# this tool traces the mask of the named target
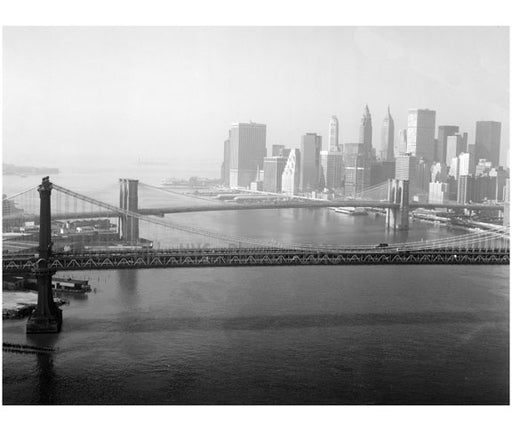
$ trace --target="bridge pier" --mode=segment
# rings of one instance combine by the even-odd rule
[[[400,205],[394,208],[386,208],[386,224],[387,228],[391,228],[394,230],[409,230],[409,180],[388,179],[388,202]]]
[[[138,212],[138,180],[130,179],[125,179],[119,178],[120,190],[120,208],[126,210],[134,212]],[[139,240],[139,222],[138,218],[130,216],[122,215],[119,219],[119,229],[120,239],[121,239],[131,244],[136,244]]]
[[[37,280],[38,292],[38,299],[36,308],[27,321],[26,332],[30,334],[33,333],[54,333],[60,331],[62,323],[62,310],[56,306],[53,300],[52,287],[52,277],[55,271],[49,268],[49,260],[52,253],[51,249],[52,245],[51,238],[51,195],[52,185],[49,180],[49,177],[44,177],[41,184],[38,189],[40,196],[40,218],[39,241],[39,258],[36,265],[35,274]]]

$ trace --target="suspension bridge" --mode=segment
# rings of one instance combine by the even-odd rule
[[[391,180],[351,199],[331,201],[300,197],[224,195],[225,201],[210,196],[192,195],[161,189],[129,179],[119,179],[119,206],[83,194],[52,183],[45,177],[41,185],[3,199],[3,275],[32,272],[38,280],[38,305],[27,325],[27,332],[55,332],[60,330],[62,312],[53,302],[51,290],[51,278],[56,271],[217,266],[325,265],[392,264],[509,264],[509,228],[496,225],[487,226],[485,230],[461,234],[437,240],[374,245],[308,244],[291,243],[272,238],[250,238],[231,233],[228,228],[223,232],[210,231],[201,226],[179,223],[165,215],[173,213],[234,210],[339,207],[359,207],[383,209],[386,213],[386,227],[393,229],[407,229],[410,208],[427,207],[472,211],[503,212],[504,205],[484,205],[480,204],[458,205],[454,203],[426,204],[410,200],[409,182],[399,180]],[[162,206],[163,195],[189,199],[189,204]],[[139,188],[151,191],[153,195],[139,195]]]

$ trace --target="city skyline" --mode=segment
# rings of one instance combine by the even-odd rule
[[[508,71],[508,28],[468,28],[399,28],[340,28],[249,28],[9,28],[4,29],[4,162],[60,166],[107,165],[114,156],[119,163],[132,163],[141,158],[169,163],[170,168],[186,164],[192,173],[201,171],[218,176],[226,128],[234,122],[256,122],[268,125],[267,147],[277,144],[298,149],[303,133],[316,133],[323,137],[325,150],[329,118],[335,114],[339,122],[340,144],[357,141],[361,109],[368,103],[376,128],[373,134],[373,147],[380,153],[379,130],[390,104],[395,124],[395,142],[399,131],[407,127],[407,111],[412,108],[427,108],[436,111],[436,125],[452,124],[467,132],[469,144],[475,142],[476,121],[486,120],[502,122],[500,164],[507,165],[509,136]],[[339,53],[326,62],[322,60],[328,50]],[[55,149],[49,157],[44,150],[48,145]],[[379,64],[379,72],[373,70],[374,62]],[[105,161],[96,161],[98,152]],[[198,121],[205,127],[195,127]]]

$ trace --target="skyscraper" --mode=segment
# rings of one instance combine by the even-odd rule
[[[282,192],[288,194],[292,195],[297,194],[299,190],[300,176],[300,168],[301,162],[300,151],[297,149],[291,149],[290,153],[287,160],[285,167],[282,174]]]
[[[321,173],[323,181],[324,187],[330,190],[333,190],[341,188],[343,182],[344,176],[344,170],[343,157],[341,152],[327,151],[320,151],[321,165]]]
[[[395,156],[394,151],[394,121],[390,113],[390,109],[388,105],[387,114],[383,122],[381,134],[381,153],[380,158],[384,161],[393,161]]]
[[[345,183],[345,195],[354,195],[361,192],[370,185],[370,174],[369,165],[370,163],[365,158],[366,151],[363,143],[346,143],[344,146]]]
[[[229,186],[230,174],[230,140],[228,139],[224,141],[224,156],[222,168],[222,183],[228,186]]]
[[[274,144],[273,146],[272,144],[272,152],[271,156],[274,157],[279,156],[283,157],[283,152],[286,146],[278,144]]]
[[[255,180],[258,173],[258,167],[263,166],[263,160],[266,155],[266,125],[254,123],[234,123],[230,131],[230,178],[229,183],[230,187],[248,187],[251,182]]]
[[[427,161],[434,162],[435,144],[435,123],[436,111],[425,109],[410,109],[408,116],[407,141],[407,153],[410,153],[418,158],[422,157]]]
[[[464,141],[463,137],[459,134],[455,134],[447,137],[446,154],[446,163],[447,165],[451,163],[451,161],[454,157],[458,157],[460,153],[465,151],[464,146]]]
[[[301,155],[300,172],[300,190],[304,192],[317,189],[320,172],[320,153],[322,146],[321,136],[320,136],[315,133],[307,133],[301,137],[301,144],[300,151]]]
[[[459,132],[459,127],[457,126],[446,125],[442,125],[438,127],[438,135],[437,144],[435,149],[434,160],[440,162],[447,163],[447,157],[446,153],[447,149],[447,140],[448,136],[452,136]]]
[[[279,156],[273,157],[265,157],[264,162],[263,191],[274,193],[278,193],[281,192],[282,186],[282,176],[286,163],[287,159],[283,157]]]
[[[360,127],[359,137],[359,141],[363,146],[364,152],[364,156],[365,160],[370,161],[372,158],[373,153],[372,140],[372,124],[371,115],[369,111],[368,105],[366,105],[365,110],[362,117]]]
[[[395,173],[395,178],[401,180],[409,180],[411,184],[416,182],[416,173],[418,165],[416,157],[409,155],[401,155],[396,158]]]
[[[328,150],[332,152],[341,152],[341,147],[339,143],[339,124],[338,120],[336,116],[332,116],[330,121],[329,124],[329,143]]]
[[[494,121],[477,121],[476,124],[475,151],[475,161],[484,158],[492,162],[493,166],[498,166],[499,164],[500,143],[501,135],[501,123]]]

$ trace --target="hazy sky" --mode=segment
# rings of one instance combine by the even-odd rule
[[[408,108],[429,108],[437,111],[436,125],[453,124],[468,132],[470,143],[474,142],[476,120],[502,121],[502,163],[508,158],[509,132],[509,28],[479,27],[381,27],[377,28],[321,27],[169,27],[7,27],[3,32],[3,160],[10,163],[52,166],[107,166],[112,163],[133,164],[139,157],[147,161],[167,161],[171,167],[190,166],[190,174],[220,175],[224,141],[232,122],[260,122],[267,125],[267,148],[276,143],[297,147],[304,132],[315,132],[322,135],[325,149],[330,115],[338,115],[341,143],[357,141],[360,120],[366,102],[372,115],[374,147],[379,148],[381,125],[389,103],[396,130],[406,127]]]

